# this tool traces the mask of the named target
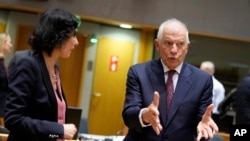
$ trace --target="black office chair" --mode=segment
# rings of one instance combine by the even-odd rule
[[[233,111],[235,110],[236,102],[236,96],[237,88],[233,88],[226,96],[224,99],[219,105],[218,109],[221,117],[227,116],[226,115],[228,111]]]

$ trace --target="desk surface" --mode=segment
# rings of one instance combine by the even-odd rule
[[[106,139],[112,139],[114,141],[123,141],[124,137],[125,136],[106,136],[102,135],[86,134],[79,134],[79,137],[81,141],[96,141],[96,140],[100,141],[104,141]],[[6,134],[0,133],[0,137],[2,137],[2,141],[7,141],[8,135],[9,134]],[[65,140],[68,141],[80,141],[78,140]]]
[[[224,138],[224,141],[230,141],[230,137],[229,133],[225,133],[219,132],[220,133],[215,133],[218,135]]]
[[[81,141],[94,141],[96,140],[103,141],[108,138],[109,139],[113,139],[113,141],[123,141],[124,137],[125,136],[105,136],[101,135],[87,134],[79,134],[79,136],[81,139]],[[225,141],[229,141],[229,134],[227,133],[216,133],[216,134],[221,136],[224,137]],[[8,134],[6,134],[0,133],[0,137],[2,137],[2,140],[5,141],[7,140]],[[68,141],[79,141],[77,140],[65,140]]]
[[[96,141],[96,140],[100,141],[104,141],[105,139],[109,139],[113,141],[123,141],[124,137],[125,136],[111,136],[113,135],[109,136],[103,135],[87,134],[79,134],[79,139],[82,140],[82,139],[85,140],[93,141],[91,140]]]
[[[9,134],[1,133],[0,134],[0,138],[2,138],[2,141],[7,141],[8,135]]]
[[[8,134],[2,133],[0,133],[0,136],[3,137],[8,137]]]

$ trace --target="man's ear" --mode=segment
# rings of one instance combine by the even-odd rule
[[[190,46],[190,43],[187,44],[186,54],[187,54]]]
[[[187,46],[188,49],[190,47],[190,43],[188,43]]]
[[[159,40],[157,39],[154,40],[154,45],[156,49],[157,53],[159,50]]]

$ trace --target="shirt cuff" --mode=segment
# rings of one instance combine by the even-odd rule
[[[139,116],[139,120],[142,127],[147,127],[152,125],[150,124],[144,124],[143,120],[142,119],[142,113],[144,109],[144,108],[140,110]]]

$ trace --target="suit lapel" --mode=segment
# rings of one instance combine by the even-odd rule
[[[54,92],[53,86],[52,86],[49,74],[44,60],[42,54],[34,54],[35,57],[38,63],[41,70],[41,74],[42,76],[43,82],[48,92],[48,96],[50,101],[51,101],[52,104],[54,104],[56,105],[51,107],[57,107],[57,103]],[[55,110],[55,113],[57,113],[57,109],[53,109]]]
[[[180,73],[176,87],[172,101],[172,104],[169,112],[168,119],[166,125],[167,127],[175,115],[180,105],[184,99],[187,95],[189,90],[192,83],[190,77],[192,74],[192,72],[186,64],[184,63]]]
[[[158,91],[160,96],[159,107],[158,107],[160,114],[160,118],[162,122],[163,120],[163,124],[166,124],[166,119],[167,115],[166,110],[167,112],[166,99],[166,92],[165,81],[163,67],[160,60],[161,59],[152,61],[150,68],[149,75],[150,81],[154,91]]]

